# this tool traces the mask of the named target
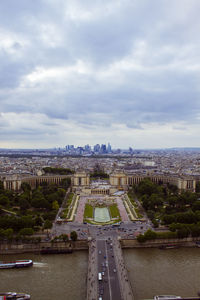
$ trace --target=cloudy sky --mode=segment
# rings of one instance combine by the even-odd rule
[[[61,147],[69,144],[80,145],[110,142],[113,147],[153,148],[170,147],[200,147],[200,20],[199,16],[200,0],[17,0],[0,0],[0,148],[36,148]]]

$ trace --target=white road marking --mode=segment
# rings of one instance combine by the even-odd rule
[[[108,268],[107,266],[108,272],[108,282],[109,288],[110,300],[112,300],[112,294],[111,290],[110,281],[109,266],[109,261],[108,264]],[[106,257],[108,261],[108,255],[106,242],[103,243],[105,243]]]

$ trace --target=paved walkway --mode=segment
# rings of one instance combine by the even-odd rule
[[[117,264],[117,269],[119,278],[121,294],[123,300],[133,300],[134,298],[132,288],[130,284],[126,267],[124,262],[123,255],[120,243],[119,242],[117,239],[113,239],[113,248],[115,257]]]
[[[121,198],[117,197],[116,200],[118,207],[121,217],[122,221],[124,222],[129,221],[129,218],[126,210],[124,206],[123,202]]]
[[[84,211],[85,205],[87,201],[87,197],[80,197],[78,201],[79,201],[77,210],[75,218],[75,222],[82,223],[83,223]]]
[[[87,300],[96,300],[97,298],[98,283],[97,278],[97,273],[98,275],[97,268],[98,267],[97,260],[97,252],[96,241],[94,240],[90,242],[89,243],[89,248],[88,263],[88,267],[87,286]]]

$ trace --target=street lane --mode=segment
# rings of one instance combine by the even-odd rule
[[[117,269],[114,256],[112,244],[112,240],[107,240],[107,241],[104,239],[100,240],[101,239],[97,240],[98,266],[98,272],[103,272],[102,281],[99,281],[99,295],[97,296],[102,296],[103,299],[108,300],[121,300],[120,287],[117,271]]]

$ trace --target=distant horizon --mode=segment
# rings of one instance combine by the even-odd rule
[[[129,146],[131,147],[133,151],[142,150],[162,150],[179,149],[200,149],[200,147],[196,146],[198,147],[171,147],[153,148],[136,148]],[[56,150],[60,149],[64,150],[65,148],[65,146],[61,146],[59,147],[38,148],[0,148],[0,152],[2,150],[28,150],[26,151],[33,150]],[[130,147],[124,148],[116,147],[112,147],[112,150],[118,150],[116,149],[124,150],[128,150],[129,148]],[[73,145],[76,147],[83,147],[86,145],[81,146],[80,144],[79,146]],[[89,145],[93,148],[94,145]],[[107,154],[109,154],[108,152]]]

